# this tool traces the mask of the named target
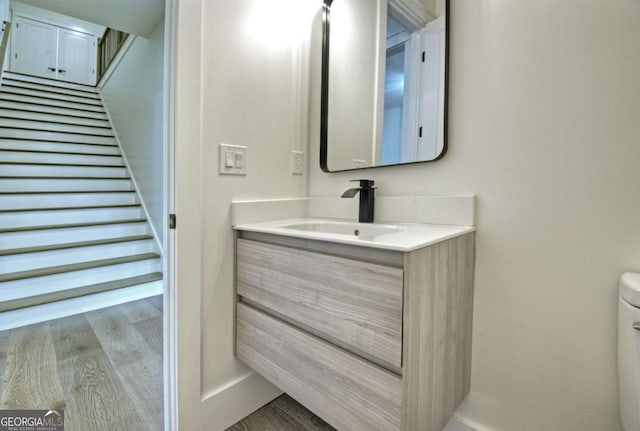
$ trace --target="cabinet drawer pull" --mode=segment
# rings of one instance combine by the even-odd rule
[[[634,329],[640,331],[640,321],[636,322],[634,322],[632,326],[633,326]]]

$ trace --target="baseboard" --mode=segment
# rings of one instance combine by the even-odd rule
[[[254,372],[250,372],[209,394],[202,399],[202,431],[222,431],[244,418],[282,394],[282,391]]]
[[[66,317],[145,298],[162,294],[164,289],[162,280],[100,293],[40,305],[6,312],[0,313],[0,331],[11,329]]]

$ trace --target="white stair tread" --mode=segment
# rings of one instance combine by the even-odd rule
[[[119,258],[156,252],[154,240],[146,239],[105,243],[104,244],[88,245],[19,253],[7,255],[0,255],[0,277],[4,274],[22,272],[69,265],[79,264],[92,261]]]
[[[97,112],[103,114],[105,113],[104,109],[102,105],[92,105],[72,102],[61,100],[33,96],[23,95],[0,91],[0,100],[15,102],[29,103],[38,105],[58,107],[83,111]]]
[[[22,254],[28,254],[69,249],[79,249],[92,246],[108,245],[136,241],[153,240],[153,235],[141,234],[140,235],[126,236],[93,240],[88,240],[75,242],[59,243],[55,243],[46,245],[0,250],[0,256],[4,256]]]
[[[128,179],[28,179],[8,179],[0,177],[0,193],[39,192],[89,191],[133,191],[132,182]]]
[[[37,164],[54,165],[80,165],[82,166],[93,165],[105,167],[106,166],[124,166],[124,161],[121,155],[96,155],[74,154],[44,153],[40,152],[0,150],[0,162],[7,163]]]
[[[64,94],[64,92],[34,90],[26,88],[7,86],[0,86],[0,92],[11,94],[36,97],[77,103],[95,106],[102,106],[102,100],[91,97],[82,97]]]
[[[51,83],[39,83],[29,82],[3,77],[1,85],[4,86],[9,86],[35,90],[48,91],[61,92],[68,95],[98,99],[101,99],[98,93],[79,90],[57,86]]]
[[[111,127],[97,126],[88,126],[68,124],[64,124],[34,120],[22,119],[4,118],[0,117],[0,127],[33,130],[37,130],[50,132],[67,133],[88,135],[105,136],[113,137],[113,133]]]
[[[84,118],[61,114],[45,113],[25,111],[14,109],[6,109],[0,106],[0,118],[11,119],[27,120],[51,123],[55,123],[79,126],[87,126],[103,128],[111,128],[109,121],[105,119],[98,119]]]
[[[96,88],[92,86],[74,83],[52,79],[44,78],[25,74],[17,72],[5,71],[3,74],[3,78],[16,80],[24,82],[39,83],[48,85],[52,85],[63,88],[79,90],[89,92],[97,92]]]
[[[15,139],[0,139],[0,150],[12,150],[25,151],[44,152],[77,153],[84,154],[107,155],[120,156],[120,149],[116,146],[102,145],[70,143],[38,141]]]
[[[75,265],[71,265],[55,269],[55,273],[47,274],[43,271],[30,271],[12,275],[0,276],[0,281],[4,277],[11,280],[0,282],[0,302],[62,291],[93,284],[103,283],[162,271],[161,266],[161,260],[158,255],[151,254],[118,259],[110,259],[99,262],[91,262]]]
[[[29,112],[37,114],[48,114],[69,116],[71,118],[84,119],[92,119],[105,121],[109,119],[105,112],[98,112],[68,108],[64,108],[59,106],[51,106],[0,99],[0,108],[8,110],[15,110],[19,112],[25,113]]]
[[[142,237],[151,235],[151,231],[144,219],[127,219],[115,221],[56,225],[46,225],[13,230],[7,229],[0,233],[0,250],[15,250],[17,245],[24,248],[52,247],[54,246],[61,247],[67,244],[73,244],[90,241],[103,241],[129,237]]]
[[[55,224],[78,224],[91,223],[114,222],[142,218],[142,207],[138,204],[128,205],[114,206],[110,205],[102,206],[64,208],[49,208],[31,209],[12,211],[0,211],[0,232],[28,228],[34,229],[39,226],[49,226]]]
[[[0,137],[5,138],[50,141],[58,142],[91,144],[116,145],[115,137],[96,136],[70,133],[54,132],[33,130],[29,130],[13,128],[4,128],[0,130]]]
[[[0,162],[0,175],[8,177],[28,177],[32,178],[37,177],[89,177],[112,178],[129,178],[129,174],[126,168],[117,166],[110,167],[98,166],[75,166],[53,165],[22,164],[4,163]]]
[[[8,330],[84,313],[100,309],[164,294],[164,284],[163,280],[149,282],[96,293],[79,296],[68,299],[45,303],[24,308],[10,309],[0,313],[0,331]],[[13,303],[4,303],[11,307]]]
[[[90,261],[78,263],[48,267],[25,271],[13,272],[4,274],[0,274],[0,291],[2,288],[2,283],[19,280],[28,279],[72,272],[120,264],[127,263],[158,259],[160,255],[156,253],[144,253],[136,255]]]
[[[0,235],[8,233],[19,232],[25,232],[44,230],[51,230],[80,228],[91,227],[98,227],[108,225],[119,225],[131,223],[142,223],[147,221],[142,218],[134,218],[132,219],[119,219],[103,221],[91,221],[70,223],[54,224],[31,225],[27,225],[20,227],[8,227],[4,226],[0,230]]]
[[[83,297],[126,288],[131,286],[146,285],[156,282],[161,282],[163,278],[162,273],[157,272],[139,276],[80,287],[58,292],[10,301],[5,301],[0,304],[0,313],[34,307],[44,304],[55,303],[71,299]]]
[[[109,192],[89,193],[79,192],[77,193],[35,194],[12,194],[0,196],[0,211],[32,210],[68,208],[105,207],[110,206],[133,205],[138,205],[136,192]]]

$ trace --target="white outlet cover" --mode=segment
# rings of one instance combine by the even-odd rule
[[[366,160],[358,159],[352,159],[352,167],[356,169],[370,167]]]
[[[294,175],[302,175],[304,171],[304,154],[302,151],[298,151],[294,150],[291,154],[291,173]]]
[[[219,173],[225,175],[246,175],[248,147],[221,143],[219,145]]]

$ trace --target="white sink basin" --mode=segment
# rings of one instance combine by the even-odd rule
[[[235,225],[234,230],[289,236],[313,240],[328,241],[332,242],[407,252],[433,244],[474,231],[473,227],[467,226],[432,225],[424,224],[379,224],[359,223],[327,219],[290,219],[258,223]]]
[[[281,228],[309,232],[314,232],[330,234],[336,234],[352,236],[360,238],[371,238],[383,235],[399,232],[406,229],[398,226],[378,225],[361,223],[322,221],[308,221],[306,222],[280,226]]]

